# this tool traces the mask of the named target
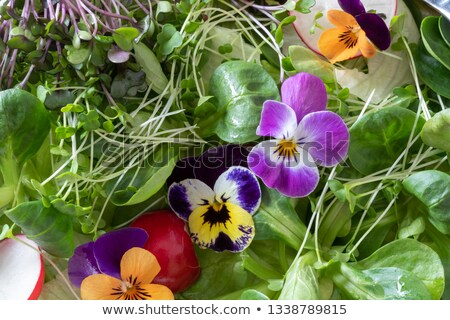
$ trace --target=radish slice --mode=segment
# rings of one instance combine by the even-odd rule
[[[42,257],[38,250],[39,248],[37,244],[29,239],[24,235],[17,235],[17,238],[31,246],[31,248],[23,243],[10,238],[0,241],[0,300],[35,300],[39,297],[44,281],[44,265]]]
[[[310,30],[314,23],[314,18],[320,11],[324,15],[316,21],[326,30],[335,27],[327,20],[326,15],[327,11],[332,9],[343,10],[339,5],[337,0],[316,0],[316,5],[311,8],[311,12],[307,14],[303,14],[295,11],[291,11],[290,14],[298,17],[294,23],[294,27],[301,40],[312,50],[318,54],[321,54],[318,45],[318,41],[321,35],[322,31],[320,28],[315,28],[315,32],[311,35]],[[367,11],[374,10],[378,13],[387,15],[385,20],[388,26],[389,26],[391,20],[395,15],[397,11],[397,1],[388,0],[376,1],[362,0],[363,5]]]

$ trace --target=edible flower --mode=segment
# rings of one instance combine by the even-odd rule
[[[254,222],[252,216],[258,208],[261,200],[261,191],[256,177],[249,169],[239,166],[232,166],[220,175],[215,182],[212,188],[199,179],[186,179],[180,182],[173,182],[169,189],[168,196],[169,203],[173,211],[181,218],[188,222],[191,239],[201,248],[208,248],[220,252],[227,250],[233,252],[240,252],[249,246],[255,234]]]
[[[151,283],[160,270],[160,266],[154,255],[148,251],[142,248],[148,239],[148,234],[141,228],[124,228],[101,235],[95,242],[89,242],[76,248],[74,254],[69,260],[68,270],[69,278],[74,285],[80,287],[81,298],[90,300],[94,299],[107,300],[117,299],[122,300],[150,300],[173,299],[173,293],[165,286]]]
[[[265,140],[253,147],[248,157],[249,168],[269,187],[277,190],[288,197],[304,197],[310,194],[316,187],[319,181],[319,173],[317,164],[327,167],[334,166],[344,159],[348,151],[349,131],[342,119],[335,113],[326,110],[327,94],[323,82],[316,76],[306,73],[299,73],[284,81],[281,88],[282,102],[270,100],[264,102],[260,121],[256,134],[263,137],[273,137],[274,139]]]
[[[378,14],[367,12],[360,0],[339,0],[338,3],[344,11],[336,10],[329,10],[327,13],[327,18],[337,28],[328,29],[321,34],[318,44],[320,52],[333,63],[349,59],[357,56],[359,52],[366,58],[373,57],[376,53],[376,47],[381,50],[387,49],[390,45],[390,33],[388,28],[383,20]]]

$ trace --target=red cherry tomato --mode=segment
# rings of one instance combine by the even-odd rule
[[[186,289],[195,282],[199,275],[201,270],[195,253],[193,244],[187,231],[185,222],[169,210],[160,210],[141,215],[130,226],[145,229],[149,235],[149,239],[143,247],[155,255],[161,267],[161,270],[152,283],[162,284],[168,287],[174,292],[180,292]]]

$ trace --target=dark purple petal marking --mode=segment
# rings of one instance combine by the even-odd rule
[[[101,272],[120,279],[120,262],[125,252],[134,247],[143,247],[147,241],[149,236],[145,230],[140,228],[133,228],[129,227],[109,232],[99,237],[94,243],[93,250],[95,258],[97,261],[99,269]]]
[[[249,213],[252,214],[258,209],[261,199],[261,190],[257,179],[253,173],[249,169],[242,167],[232,167],[222,174],[218,179],[215,185],[214,190],[217,196],[222,199],[222,201],[236,204]]]
[[[360,0],[338,0],[338,2],[341,8],[346,12],[354,16],[365,13],[366,11],[364,7],[364,6]]]
[[[202,181],[207,184],[210,188],[213,188],[215,182],[220,175],[229,168],[233,166],[242,166],[247,167],[247,157],[249,152],[246,147],[234,144],[229,144],[211,148],[210,148],[201,155],[194,157],[188,157],[178,161],[171,175],[167,180],[166,184],[169,186],[173,183],[182,181],[186,179],[197,179]]]
[[[240,166],[247,167],[247,157],[249,152],[245,147],[234,144],[229,144],[227,145],[223,145],[209,149],[199,157],[194,170],[194,177],[197,179],[202,181],[212,188],[220,175],[232,166]]]
[[[260,123],[256,130],[256,134],[260,136],[264,136],[273,137],[280,139],[292,136],[297,126],[297,121],[295,111],[289,106],[283,103],[276,101],[268,100],[264,102],[262,110]]]
[[[336,165],[346,157],[348,150],[350,137],[348,128],[340,116],[330,111],[323,111],[310,114],[304,117],[297,128],[296,137],[302,143],[302,148],[308,152],[313,157],[317,164],[328,167]]]
[[[313,75],[306,73],[299,73],[284,81],[281,88],[281,92],[282,102],[288,105],[295,111],[298,124],[304,116],[312,112],[323,111],[326,109],[327,99],[327,95],[325,85],[321,79]]]
[[[175,183],[170,186],[168,194],[169,205],[176,214],[183,220],[187,221],[192,212],[199,206],[205,205],[214,201],[214,192],[208,185],[197,179],[186,179],[179,183]]]
[[[358,23],[362,29],[366,34],[367,38],[380,50],[385,50],[389,47],[391,42],[390,33],[388,28],[384,20],[378,15],[374,13],[365,13],[359,15],[355,17]]]
[[[94,255],[94,242],[90,242],[79,246],[75,249],[73,256],[69,259],[68,264],[68,275],[70,280],[75,286],[80,287],[83,280],[87,277],[91,275],[101,273]]]
[[[195,178],[194,170],[198,161],[198,157],[187,157],[177,161],[177,162],[175,167],[168,179],[167,178],[166,185],[168,186],[172,185],[173,184],[171,183],[183,181],[182,180]]]
[[[169,189],[168,194],[168,198],[170,206],[177,216],[186,221],[191,213],[192,212],[190,203],[188,199],[186,187],[184,185],[177,183],[173,183]]]

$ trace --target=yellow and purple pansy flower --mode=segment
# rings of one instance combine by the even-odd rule
[[[202,248],[209,248],[219,252],[224,251],[239,252],[248,247],[254,237],[255,231],[252,215],[257,211],[261,200],[261,190],[256,177],[248,168],[241,166],[235,166],[227,167],[227,164],[234,163],[234,159],[242,159],[239,154],[233,159],[233,152],[243,149],[237,146],[215,148],[207,151],[206,155],[211,155],[216,151],[231,157],[227,159],[215,158],[216,165],[212,165],[211,158],[205,159],[205,154],[198,159],[205,161],[200,165],[204,165],[203,174],[198,175],[205,177],[206,182],[195,178],[189,178],[171,184],[168,194],[169,203],[173,211],[181,218],[188,222],[189,231],[193,242]],[[207,178],[208,171],[214,177],[219,174],[212,185],[211,177]]]
[[[160,270],[160,266],[155,256],[148,251],[142,248],[148,239],[148,235],[145,230],[138,228],[124,228],[116,231],[109,232],[101,236],[94,242],[89,242],[76,248],[73,256],[69,259],[68,270],[69,278],[74,285],[80,288],[81,298],[88,300],[168,300],[175,299],[170,289],[163,285],[151,283]]]
[[[387,49],[390,45],[390,33],[386,24],[380,16],[376,13],[366,12],[364,6],[360,0],[338,0],[340,7],[345,11],[335,10],[329,10],[327,13],[327,19],[336,27],[324,31],[321,35],[318,43],[319,49],[323,55],[333,63],[349,59],[356,56],[360,53],[367,58],[373,57],[376,53],[376,48],[383,50]]]
[[[325,87],[321,79],[308,73],[299,73],[284,81],[281,88],[281,94],[282,102],[267,100],[263,105],[260,123],[257,129],[257,135],[264,137],[273,137],[274,139],[265,140],[253,147],[248,157],[249,168],[269,187],[277,190],[288,197],[304,197],[310,194],[316,187],[319,181],[319,171],[317,165],[328,167],[334,166],[344,159],[348,151],[349,131],[342,119],[336,114],[326,110],[327,100],[327,95]]]

